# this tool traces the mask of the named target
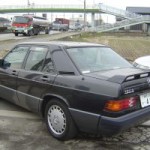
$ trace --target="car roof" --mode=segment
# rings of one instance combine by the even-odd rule
[[[135,60],[136,63],[142,65],[150,67],[150,55],[146,56],[140,57]]]
[[[77,47],[88,46],[105,46],[105,45],[94,43],[83,42],[79,42],[65,41],[52,41],[48,42],[24,42],[19,44],[25,44],[40,45],[46,45],[51,46],[49,45],[58,46],[73,47]]]

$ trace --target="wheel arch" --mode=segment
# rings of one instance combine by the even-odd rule
[[[43,118],[44,116],[46,105],[47,103],[53,99],[58,99],[59,100],[67,106],[69,107],[70,106],[67,100],[63,97],[58,95],[52,94],[46,94],[42,99],[42,101],[40,105],[40,112]]]

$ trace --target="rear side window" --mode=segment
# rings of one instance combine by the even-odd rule
[[[53,58],[54,62],[57,72],[62,73],[66,73],[75,74],[75,68],[70,59],[66,53],[60,49],[59,51],[59,49],[54,51],[53,52]]]
[[[26,62],[25,69],[28,70],[40,71],[42,69],[43,63],[45,59],[48,49],[47,47],[35,47],[35,46],[31,48],[29,55]]]
[[[25,46],[20,46],[16,47],[5,57],[4,62],[5,63],[4,66],[7,62],[7,67],[10,68],[16,69],[20,69],[23,63],[25,57],[28,51],[29,47]]]

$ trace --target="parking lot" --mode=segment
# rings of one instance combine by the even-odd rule
[[[28,150],[35,149],[39,150],[44,149],[42,150],[49,149],[59,149],[62,147],[61,142],[58,141],[52,138],[47,132],[45,124],[44,124],[42,119],[38,116],[21,108],[14,105],[1,99],[0,102],[0,149],[5,150],[17,150],[24,149]]]
[[[100,150],[98,149],[107,150],[149,150],[150,148],[150,130],[149,126],[141,126],[133,128],[124,133],[119,136],[103,138],[101,137],[94,137],[93,135],[79,134],[79,136],[75,139],[63,142],[57,140],[51,137],[47,131],[44,121],[38,116],[21,108],[14,105],[1,99],[0,102],[0,149],[3,150],[34,150],[32,149],[41,150],[77,150],[81,149],[88,150]]]

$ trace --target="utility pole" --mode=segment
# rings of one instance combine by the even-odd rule
[[[86,0],[84,0],[84,29],[85,31],[86,23]]]
[[[28,0],[27,1],[27,5],[29,8],[30,4],[30,1]]]
[[[30,6],[30,2],[31,1],[27,0],[27,8],[31,7]],[[29,10],[28,13],[29,15]]]

